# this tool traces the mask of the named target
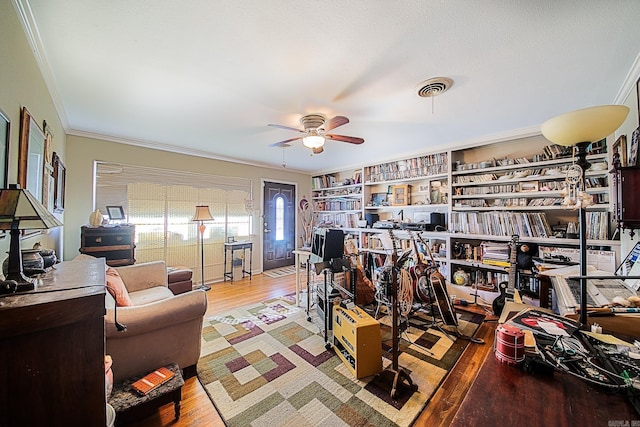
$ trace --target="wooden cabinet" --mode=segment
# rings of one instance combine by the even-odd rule
[[[125,225],[91,227],[93,226],[83,226],[81,229],[81,245],[80,252],[89,255],[96,257],[105,257],[109,266],[117,266],[135,264],[135,229],[134,225],[127,224]]]
[[[102,426],[106,424],[105,376],[104,365],[105,344],[104,331],[105,299],[105,265],[102,259],[64,262],[56,265],[56,269],[46,273],[33,291],[2,297],[0,304],[0,401],[0,426]]]
[[[637,202],[637,193],[640,186],[640,166],[634,166],[630,167],[619,167],[612,170],[613,178],[614,218],[618,223],[621,228],[635,229],[640,228],[640,203]]]

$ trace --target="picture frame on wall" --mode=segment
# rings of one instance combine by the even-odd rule
[[[636,166],[638,159],[638,149],[640,134],[640,126],[635,129],[632,135],[631,141],[628,161],[627,166]]]
[[[627,166],[627,152],[626,135],[620,135],[617,140],[613,143],[612,147],[614,159],[615,164],[615,159],[617,154],[621,168]]]
[[[63,163],[57,153],[53,151],[52,156],[52,164],[53,170],[52,174],[53,184],[53,211],[59,213],[64,211],[65,202],[66,180],[66,169]]]
[[[24,106],[21,111],[21,117],[19,139],[18,166],[18,184],[24,189],[28,190],[38,201],[42,203],[43,195],[43,178],[45,171],[45,143],[46,139],[43,131],[28,111]]]
[[[638,115],[638,124],[640,128],[640,77],[636,82],[636,96]]]
[[[8,180],[8,162],[10,135],[10,121],[9,116],[0,109],[0,182],[1,188],[7,188]]]

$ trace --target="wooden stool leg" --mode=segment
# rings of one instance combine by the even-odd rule
[[[175,418],[177,421],[180,417],[181,401],[181,387],[174,392],[174,408]]]

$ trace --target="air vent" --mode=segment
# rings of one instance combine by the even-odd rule
[[[418,85],[418,95],[421,97],[434,97],[439,95],[449,89],[453,84],[453,80],[448,78],[442,77],[437,77],[426,80]]]

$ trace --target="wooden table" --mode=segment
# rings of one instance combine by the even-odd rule
[[[640,416],[624,396],[608,394],[604,389],[594,387],[570,375],[556,372],[552,375],[534,375],[525,373],[522,369],[499,362],[491,350],[487,355],[477,376],[470,388],[451,425],[461,427],[472,426],[480,427],[509,426],[572,427],[579,426],[640,425]],[[623,422],[619,424],[610,423]]]
[[[232,283],[234,279],[233,271],[234,267],[234,251],[243,250],[242,265],[242,277],[244,278],[247,273],[249,276],[250,281],[252,277],[252,242],[228,242],[224,244],[224,282],[229,277]],[[246,270],[246,250],[249,249],[249,270]],[[229,270],[227,270],[227,252],[230,252],[230,257],[231,265]]]
[[[176,421],[180,416],[180,406],[182,390],[184,383],[179,367],[175,364],[170,364],[165,367],[176,374],[173,378],[161,385],[144,396],[137,393],[132,387],[133,383],[144,376],[143,375],[129,379],[115,385],[109,400],[116,412],[116,425],[125,425],[131,421],[138,420],[149,414],[153,410],[160,406],[173,402]]]

